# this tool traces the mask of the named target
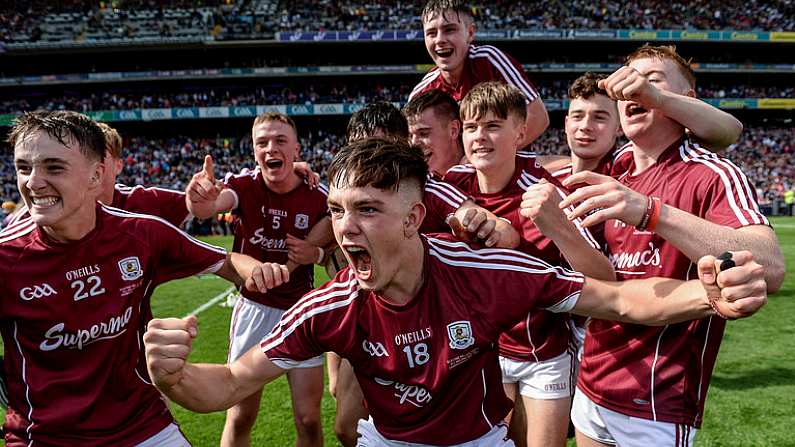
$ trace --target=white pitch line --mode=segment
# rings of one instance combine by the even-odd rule
[[[184,316],[186,317],[192,315],[197,315],[219,302],[223,299],[230,293],[236,289],[231,286],[226,290],[217,295],[205,303],[195,309],[191,312]]]

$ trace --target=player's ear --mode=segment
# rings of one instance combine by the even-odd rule
[[[456,119],[451,119],[448,128],[448,130],[452,139],[457,139],[460,137],[462,124],[460,120]]]
[[[403,228],[405,237],[409,238],[418,233],[426,214],[426,209],[422,201],[417,201],[412,204],[407,215],[404,217]]]
[[[106,171],[106,163],[99,161],[93,163],[92,171],[89,178],[89,182],[92,187],[101,184],[103,176]]]
[[[473,42],[477,30],[477,26],[475,22],[474,18],[470,17],[469,19],[468,17],[469,23],[467,27],[468,32],[467,43],[470,44]]]

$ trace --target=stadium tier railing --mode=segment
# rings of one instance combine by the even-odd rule
[[[189,108],[149,108],[122,110],[109,110],[87,111],[87,115],[99,121],[149,121],[195,119],[240,118],[252,118],[267,112],[278,112],[293,116],[350,115],[361,108],[366,104],[356,103],[336,103],[332,104],[291,104],[244,106],[195,107]],[[790,110],[795,109],[795,98],[734,98],[712,99],[703,100],[722,109],[783,109]],[[568,109],[569,100],[544,100],[545,106],[550,111],[563,110]],[[0,119],[0,126],[9,126],[17,114],[1,114]],[[400,108],[402,103],[395,103]]]
[[[11,86],[69,84],[94,83],[107,83],[150,80],[187,79],[191,80],[229,78],[268,78],[313,76],[390,75],[412,75],[423,74],[432,68],[433,64],[405,64],[401,65],[366,65],[320,66],[234,68],[167,70],[57,74],[10,77],[0,77],[0,87]],[[694,70],[699,73],[787,74],[795,74],[795,64],[747,64],[725,63],[705,63],[693,65]],[[522,64],[527,72],[558,73],[582,73],[588,71],[610,73],[619,68],[621,64],[605,63],[542,63],[538,64]]]

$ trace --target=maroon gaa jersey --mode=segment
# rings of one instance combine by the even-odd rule
[[[150,297],[156,286],[166,281],[199,273],[216,271],[225,261],[225,250],[195,240],[162,219],[98,205],[96,228],[78,242],[56,243],[28,218],[0,233],[0,330],[4,343],[5,369],[9,395],[9,405],[5,420],[6,443],[10,446],[47,445],[70,446],[132,446],[156,434],[173,421],[161,395],[149,382],[141,338],[150,314]]]
[[[703,319],[657,327],[651,327],[593,319],[588,326],[578,384],[578,388],[597,404],[629,416],[699,427],[702,421],[704,402],[726,322],[717,316]],[[754,189],[744,174],[732,163],[684,139],[675,143],[662,154],[654,165],[637,175],[632,175],[634,161],[629,163],[626,171],[618,180],[639,193],[658,197],[665,203],[717,224],[737,228],[753,225],[769,225],[768,221],[758,208]],[[610,220],[606,222],[605,235],[612,262],[619,280],[654,277],[665,277],[685,280],[697,278],[696,265],[675,247],[653,232],[638,230],[619,221]]]
[[[240,252],[263,262],[274,262],[285,265],[288,260],[288,251],[286,243],[287,233],[304,240],[314,225],[327,215],[327,187],[321,184],[313,191],[305,181],[290,192],[280,194],[269,190],[259,168],[248,173],[229,176],[225,181],[225,186],[235,194],[236,202],[232,211],[240,217],[239,225],[241,234],[241,243]],[[287,309],[303,295],[313,288],[314,265],[300,265],[291,273],[289,282],[263,293],[242,289],[241,294],[250,300],[276,308]]]
[[[520,64],[510,56],[497,48],[490,45],[470,45],[467,58],[464,62],[464,70],[458,85],[451,85],[444,80],[438,67],[431,69],[415,87],[410,94],[409,100],[421,93],[434,89],[441,90],[460,102],[473,87],[482,82],[497,81],[517,87],[524,95],[528,104],[537,99],[540,95]]]
[[[514,325],[532,309],[547,309],[557,312],[567,312],[577,303],[583,283],[583,275],[550,264],[517,251],[500,249],[475,249],[446,235],[439,235],[441,239],[424,237],[423,285],[411,302],[402,306],[392,304],[375,292],[361,290],[350,267],[343,269],[328,283],[307,295],[283,315],[281,321],[261,343],[262,350],[276,365],[285,368],[330,350],[351,362],[376,428],[386,438],[398,441],[438,445],[458,444],[478,438],[502,421],[513,406],[503,391],[501,371],[497,359],[496,342],[500,333]]]
[[[559,187],[562,194],[566,194],[559,182],[538,164],[533,153],[517,151],[515,172],[510,182],[502,191],[495,193],[480,193],[476,170],[472,165],[461,165],[452,167],[445,176],[445,180],[457,186],[474,198],[476,203],[499,217],[509,221],[521,236],[519,250],[540,258],[549,263],[557,265],[565,264],[565,260],[556,245],[539,231],[530,219],[521,216],[520,207],[523,192],[542,178]],[[528,315],[518,324],[500,337],[500,355],[519,361],[531,361],[536,362],[551,359],[565,352],[569,346],[570,336],[566,316],[540,310],[536,310]],[[578,228],[591,245],[598,249],[599,245],[586,229]]]

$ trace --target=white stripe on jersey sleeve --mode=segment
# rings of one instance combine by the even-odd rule
[[[326,197],[328,196],[329,192],[328,186],[322,183],[318,183],[317,189],[323,193]]]
[[[477,171],[473,166],[473,165],[468,164],[464,164],[466,165],[455,165],[449,169],[448,170],[447,172],[474,173]]]
[[[441,73],[439,69],[435,68],[425,75],[421,81],[414,88],[411,92],[408,98],[409,102],[415,96],[420,93],[423,89],[433,82]]]
[[[313,302],[307,302],[300,306],[300,310],[305,309],[309,305],[336,297],[342,297],[347,296],[347,298],[331,302],[311,309],[305,312],[301,312],[294,306],[290,314],[285,314],[270,334],[265,337],[260,343],[260,349],[264,352],[274,348],[280,344],[302,324],[309,319],[317,315],[340,308],[349,306],[359,295],[359,289],[348,288],[331,293],[323,297],[314,299]],[[297,317],[288,326],[287,324],[292,317]]]
[[[532,102],[540,96],[525,79],[518,70],[502,51],[495,47],[488,45],[477,46],[472,45],[470,51],[470,58],[486,58],[499,70],[506,82],[518,88],[526,97],[528,103]]]
[[[129,218],[138,218],[152,220],[162,223],[173,229],[181,236],[190,242],[203,248],[225,255],[228,253],[226,249],[209,244],[192,237],[169,222],[159,217],[151,215],[134,213],[124,210],[107,206],[108,205],[101,204],[101,209],[109,214],[120,217]]]
[[[759,210],[744,173],[731,162],[700,148],[696,149],[687,141],[679,148],[680,155],[685,162],[693,162],[703,164],[709,168],[718,175],[724,185],[725,191],[730,207],[742,225],[758,224],[769,225],[769,221]],[[742,208],[736,203],[738,197]],[[699,149],[707,153],[699,153]]]
[[[0,234],[0,243],[4,243],[20,237],[30,233],[36,228],[36,224],[29,218],[16,222],[13,228],[7,226]]]
[[[518,251],[506,249],[474,249],[462,242],[450,242],[432,238],[427,238],[432,255],[446,264],[467,267],[479,268],[491,270],[508,270],[536,274],[554,273],[559,279],[567,280],[579,283],[583,283],[583,274],[558,266],[554,266],[538,258]]]
[[[453,208],[458,209],[468,198],[460,193],[458,190],[447,183],[428,179],[425,188],[425,192],[432,194],[442,200]]]

